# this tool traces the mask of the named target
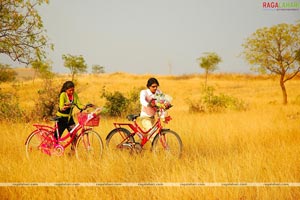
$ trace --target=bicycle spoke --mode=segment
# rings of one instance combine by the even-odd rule
[[[130,133],[127,129],[121,128],[116,128],[118,129],[113,129],[107,136],[106,140],[106,144],[108,151],[113,152],[115,151],[126,150],[132,151],[134,144],[134,140],[132,136],[128,136],[130,135]]]
[[[97,132],[90,130],[89,131],[85,131],[83,135],[82,135],[77,139],[76,148],[75,153],[76,151],[76,157],[81,160],[88,160],[97,159],[101,158],[103,151],[103,143],[101,138]]]
[[[37,159],[42,156],[45,156],[45,154],[50,155],[51,153],[51,139],[46,135],[50,134],[45,131],[36,130],[30,134],[25,144],[26,154],[27,158],[37,158]]]
[[[173,131],[169,130],[165,130],[160,134],[162,135],[157,135],[154,139],[152,146],[152,150],[156,155],[164,154],[171,157],[180,157],[182,152],[182,142],[178,134]]]

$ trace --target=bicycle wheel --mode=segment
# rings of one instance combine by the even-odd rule
[[[162,130],[161,134],[157,134],[154,139],[152,143],[152,147],[151,150],[156,154],[165,154],[168,156],[172,157],[176,157],[180,158],[182,153],[182,143],[181,139],[177,133],[171,130]]]
[[[47,136],[49,133],[43,130],[35,130],[29,135],[25,143],[25,146],[26,156],[28,159],[31,158],[37,158],[41,156],[45,156],[42,154],[46,154],[50,155],[50,144],[48,136]]]
[[[129,135],[131,134],[127,129],[123,128],[118,128],[114,129],[107,135],[106,140],[106,146],[108,150],[110,152],[122,150],[128,150],[132,151],[132,150],[134,146],[134,138],[131,136]]]
[[[85,160],[100,159],[102,155],[103,151],[103,143],[101,138],[99,134],[96,132],[92,130],[88,130],[84,131],[84,134],[80,135],[76,142],[76,146],[75,151],[77,159],[81,160]]]

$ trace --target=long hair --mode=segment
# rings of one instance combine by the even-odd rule
[[[71,81],[66,81],[63,85],[61,89],[60,94],[63,92],[65,92],[67,89],[75,87],[75,84]]]

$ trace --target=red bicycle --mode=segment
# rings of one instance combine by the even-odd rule
[[[126,149],[131,152],[135,152],[139,153],[143,150],[143,146],[150,140],[153,138],[151,146],[151,151],[156,154],[160,154],[165,153],[170,156],[181,157],[182,151],[182,141],[179,135],[175,132],[169,129],[164,129],[162,123],[168,123],[172,119],[170,115],[162,119],[162,113],[165,111],[162,108],[157,110],[157,119],[153,127],[146,131],[141,128],[136,121],[139,115],[128,115],[127,119],[133,122],[129,123],[113,123],[115,127],[106,137],[106,145],[109,151],[117,151]],[[134,136],[138,136],[138,140],[141,142],[136,142]],[[124,126],[129,127],[131,130],[124,128]]]
[[[60,117],[56,117],[51,120],[55,121],[55,125],[51,126],[40,124],[34,124],[36,129],[27,137],[25,144],[26,150],[26,154],[27,158],[37,157],[43,154],[50,155],[59,156],[63,155],[65,150],[68,146],[72,144],[73,149],[77,158],[80,159],[100,158],[102,154],[103,150],[103,144],[102,140],[100,136],[96,131],[92,130],[93,126],[99,126],[101,108],[96,108],[90,104],[86,107],[92,107],[95,109],[91,112],[82,112],[82,109],[78,115],[78,122],[73,129],[66,134],[59,138],[54,135],[58,136],[58,126],[57,124]]]

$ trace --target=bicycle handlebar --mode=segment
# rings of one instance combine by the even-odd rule
[[[97,107],[96,105],[92,104],[87,104],[85,109],[81,109],[80,112],[81,112],[87,109],[88,108],[96,108],[89,114],[96,114],[96,115],[100,114],[101,110],[102,112],[102,107]]]
[[[89,104],[86,104],[86,108],[91,107],[95,107],[95,105],[91,103],[87,103]]]
[[[96,107],[94,104],[90,103],[89,103],[87,104],[86,104],[84,109],[79,109],[80,111],[81,112],[87,109],[87,108]],[[76,105],[77,108],[80,108],[75,104],[72,105]]]

